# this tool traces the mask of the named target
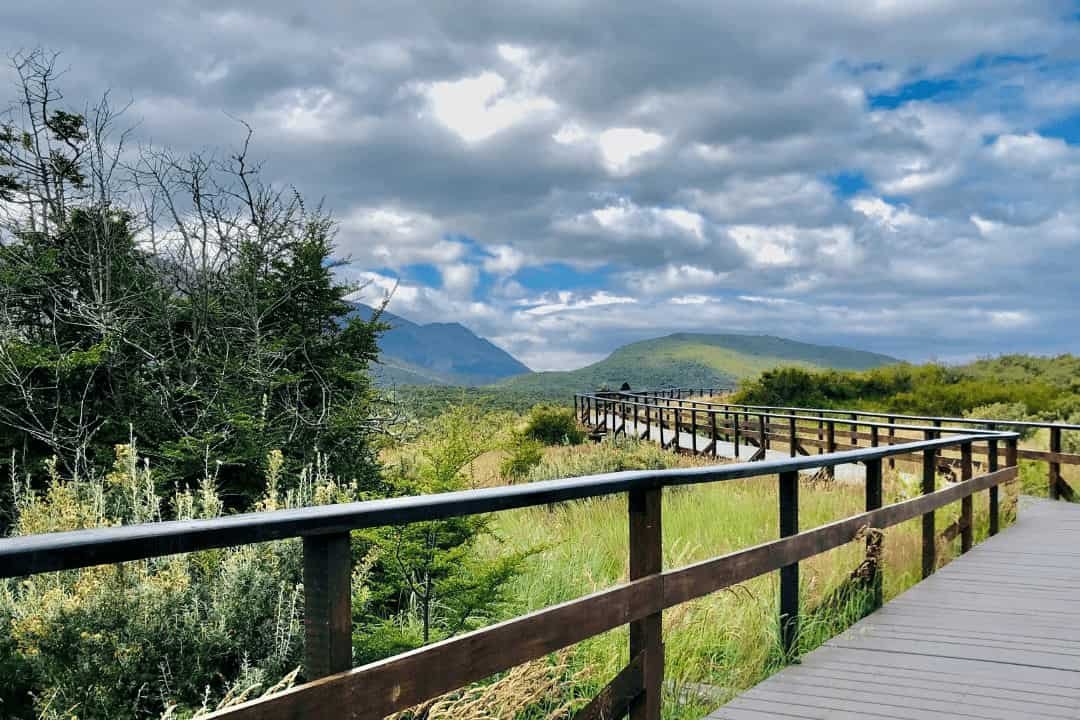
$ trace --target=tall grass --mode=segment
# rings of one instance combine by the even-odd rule
[[[696,717],[781,668],[785,661],[778,640],[778,572],[664,611],[666,661],[665,718]],[[618,496],[508,512],[496,515],[496,534],[502,543],[497,552],[543,546],[549,549],[530,558],[511,589],[522,613],[575,598],[628,580],[628,529],[626,497]],[[664,569],[675,568],[777,538],[778,534],[777,477],[773,476],[664,490],[663,500]],[[855,591],[838,600],[833,595],[865,557],[865,543],[859,540],[801,563],[802,629],[798,640],[800,652],[809,651],[857,620],[867,606],[866,592]],[[621,441],[561,453],[533,470],[531,480],[641,467],[659,468],[707,461],[667,453],[648,443]],[[804,530],[862,511],[865,501],[863,485],[804,481],[800,489],[800,521]],[[917,520],[887,530],[884,541],[884,589],[888,600],[917,582],[921,572],[921,534]],[[583,642],[573,650],[571,662],[583,668],[578,679],[596,691],[627,662],[627,632],[623,628]],[[885,501],[894,502],[917,494],[917,483],[910,474],[885,471]],[[976,539],[988,534],[985,493],[976,500]],[[959,502],[938,511],[936,520],[939,531],[953,523],[959,515]],[[940,543],[938,556],[943,563],[958,553],[959,540]],[[1011,521],[1016,489],[1006,490],[1003,525]]]

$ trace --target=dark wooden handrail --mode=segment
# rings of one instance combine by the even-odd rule
[[[799,618],[798,562],[854,540],[868,528],[885,528],[921,515],[932,531],[933,510],[989,489],[992,530],[997,531],[996,487],[1016,478],[1016,433],[980,431],[903,443],[741,464],[655,471],[629,471],[503,487],[223,517],[215,519],[168,522],[0,539],[0,577],[11,577],[294,537],[303,537],[305,596],[305,665],[308,682],[288,691],[215,712],[214,718],[382,717],[622,625],[630,624],[631,663],[580,716],[627,708],[634,719],[658,720],[663,674],[662,610],[768,572],[781,570],[781,641],[786,652],[793,653]],[[439,519],[623,493],[628,495],[631,581],[540,611],[357,668],[351,668],[350,530]],[[662,570],[661,493],[663,488],[761,476],[779,476],[781,539],[673,570]],[[799,529],[797,493],[799,471],[857,462],[867,465],[867,511],[812,530]],[[963,481],[936,490],[932,482],[923,496],[881,507],[881,467],[884,459],[916,452],[928,459],[927,476],[934,480],[934,454],[953,447],[960,447],[968,465]],[[991,471],[973,477],[970,448],[976,443],[1007,445],[1006,468],[996,469],[997,452],[990,452]],[[937,537],[932,536],[923,556],[933,561]]]
[[[820,427],[832,433],[837,425],[850,427],[851,447],[858,446],[858,439],[871,439],[865,434],[860,434],[856,428],[887,429],[888,439],[881,442],[893,443],[896,430],[921,431],[928,425],[945,432],[966,432],[973,428],[992,431],[997,428],[1044,429],[1050,433],[1047,450],[1024,448],[1019,450],[1019,458],[1047,462],[1048,496],[1052,499],[1077,499],[1077,493],[1062,476],[1061,465],[1080,465],[1080,454],[1062,452],[1062,432],[1080,432],[1080,425],[1047,421],[1030,421],[901,414],[896,413],[829,408],[807,408],[742,404],[690,399],[697,392],[691,391],[683,398],[678,390],[647,390],[606,393],[602,396],[580,393],[575,399],[575,408],[580,409],[597,400],[610,403],[635,403],[635,410],[643,407],[688,410],[695,416],[700,412],[713,416],[720,414],[726,416],[753,415],[774,420],[818,422]],[[831,450],[838,446],[819,437],[812,445]],[[925,423],[921,425],[896,423],[897,419]],[[764,439],[783,437],[767,431]],[[586,413],[579,411],[579,416],[584,422]]]

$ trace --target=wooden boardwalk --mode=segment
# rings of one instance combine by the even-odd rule
[[[659,423],[650,421],[649,425],[642,421],[635,422],[631,419],[624,419],[610,414],[602,416],[604,427],[615,426],[625,431],[628,435],[641,438],[649,428],[648,438],[655,442],[659,442],[662,436],[666,446],[689,452],[703,452],[711,443],[710,437],[702,434],[706,429],[702,427],[695,438],[690,428],[680,428],[676,442],[674,430],[664,427],[662,434]],[[850,463],[834,466],[834,477],[843,482],[861,482],[865,480],[865,470],[863,465]],[[715,456],[722,459],[735,460],[735,443],[718,438],[716,442]],[[758,450],[757,446],[743,440],[739,443],[739,459],[743,461],[749,460]],[[765,460],[780,460],[790,457],[790,453],[787,449],[783,450],[766,449]],[[817,470],[808,470],[803,474],[813,474]]]
[[[707,716],[712,719],[739,720],[785,719],[875,719],[978,718],[983,719],[1080,718],[1080,505],[1022,498],[1017,524],[982,543],[824,645]]]

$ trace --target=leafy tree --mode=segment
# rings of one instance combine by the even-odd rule
[[[356,653],[361,661],[380,657],[484,624],[495,617],[506,600],[505,587],[529,553],[513,553],[493,559],[482,558],[476,551],[481,539],[492,535],[488,516],[470,516],[377,529],[363,534],[365,552],[376,556],[370,577],[371,599],[359,623],[379,628],[357,638]],[[402,461],[390,470],[394,492],[405,495],[467,489],[469,482],[467,468],[484,453],[500,446],[507,419],[502,415],[486,413],[473,406],[463,405],[454,407],[431,423],[415,462]]]
[[[310,208],[295,191],[267,185],[249,158],[250,128],[242,145],[231,155],[178,155],[165,149],[142,150],[133,163],[123,164],[125,134],[113,131],[119,116],[106,99],[85,114],[61,107],[55,57],[39,51],[16,57],[20,99],[0,121],[0,403],[0,455],[43,479],[45,459],[55,456],[70,475],[86,476],[133,433],[156,467],[160,482],[187,485],[208,474],[226,486],[231,504],[244,506],[258,493],[257,478],[270,449],[280,448],[293,471],[324,457],[331,471],[359,479],[366,489],[380,488],[371,436],[384,425],[384,415],[367,369],[378,353],[379,315],[367,322],[351,315],[346,297],[359,288],[337,279],[333,220],[318,207]]]
[[[509,454],[502,463],[500,469],[502,476],[513,482],[526,478],[531,470],[540,464],[543,458],[543,444],[539,441],[521,434],[515,433],[511,443]]]
[[[525,431],[525,436],[548,445],[566,444],[577,445],[585,441],[586,435],[578,423],[572,408],[547,405],[538,405],[531,409]]]

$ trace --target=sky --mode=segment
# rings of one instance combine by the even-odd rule
[[[958,361],[1005,352],[1080,353],[1080,3],[1000,0],[882,0],[679,2],[520,0],[513,2],[185,2],[130,0],[90,3],[40,0],[0,5],[0,49],[7,54],[40,46],[63,54],[65,99],[79,107],[104,93],[132,102],[125,115],[138,139],[184,150],[228,149],[244,139],[240,118],[255,128],[253,149],[268,178],[323,201],[339,220],[338,253],[352,262],[342,271],[370,303],[395,287],[389,310],[418,322],[459,321],[539,370],[581,367],[627,342],[674,332],[748,332],[875,350],[915,361]],[[1,101],[15,96],[11,73],[0,69]]]

